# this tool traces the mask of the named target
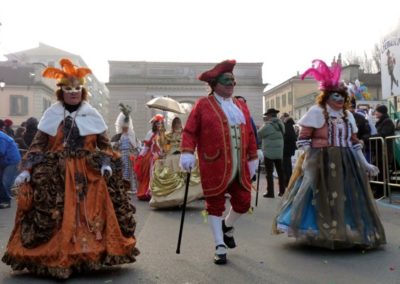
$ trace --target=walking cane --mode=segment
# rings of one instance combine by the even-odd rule
[[[259,188],[260,172],[260,168],[261,162],[259,161],[257,176],[257,180],[256,195],[255,205],[256,207],[258,206],[258,202]]]
[[[176,254],[180,254],[181,238],[182,240],[183,226],[184,222],[187,199],[189,186],[191,173],[191,169],[187,174],[185,191],[184,195],[184,199],[182,211],[180,226],[179,234],[178,238],[178,242],[176,252]]]

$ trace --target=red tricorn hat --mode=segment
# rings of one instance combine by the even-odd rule
[[[210,70],[206,71],[200,75],[198,77],[199,80],[209,83],[213,81],[219,76],[224,73],[228,73],[226,72],[232,73],[234,67],[236,63],[236,60],[226,60],[214,66],[215,67]]]

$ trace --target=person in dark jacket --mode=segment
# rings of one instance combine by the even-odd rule
[[[0,131],[4,131],[4,122],[1,118],[0,121]]]
[[[0,209],[10,208],[11,204],[11,188],[14,182],[17,175],[17,167],[21,159],[21,157],[16,144],[15,144],[14,140],[5,133],[0,130]]]
[[[375,125],[377,133],[374,137],[380,137],[384,138],[395,135],[395,127],[394,123],[388,114],[388,108],[384,105],[378,105],[375,110],[375,117],[377,121]],[[373,149],[372,148],[373,152],[378,151],[372,157],[378,160],[374,162],[380,170],[378,177],[379,182],[380,181],[384,180],[383,163],[381,152],[381,146],[379,143],[377,149]],[[389,163],[389,172],[393,161],[393,153],[392,140],[387,140],[387,156]],[[381,198],[384,194],[382,185],[376,184],[372,184],[372,188],[375,198]]]
[[[28,147],[25,142],[23,138],[24,135],[26,130],[25,127],[18,127],[15,133],[14,139],[20,151],[21,157],[28,149]]]
[[[357,134],[357,138],[364,143],[364,147],[368,147],[368,142],[369,138],[371,135],[371,130],[367,119],[361,114],[357,112],[356,111],[356,102],[355,98],[351,98],[351,104],[349,109],[352,113],[355,119],[358,130]]]
[[[294,122],[293,118],[290,117],[288,113],[284,113],[281,118],[285,126],[284,142],[283,157],[282,163],[285,176],[285,186],[286,188],[288,184],[292,173],[292,164],[291,157],[294,155],[297,148],[296,146],[297,136],[295,132],[294,126],[295,122]]]
[[[37,131],[38,121],[35,117],[30,117],[26,122],[26,131],[23,137],[25,142],[28,147],[29,148],[35,135]]]

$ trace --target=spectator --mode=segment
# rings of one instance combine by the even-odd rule
[[[283,138],[285,133],[285,127],[283,123],[277,116],[278,110],[271,108],[264,114],[265,118],[265,123],[263,127],[258,130],[258,135],[262,142],[262,150],[264,157],[264,161],[266,169],[267,175],[267,191],[263,196],[267,198],[274,198],[274,189],[273,170],[275,166],[278,175],[279,183],[279,196],[283,196],[285,189],[285,180],[282,165],[284,142]]]
[[[376,123],[375,125],[377,134],[372,136],[385,138],[389,136],[395,135],[395,126],[393,122],[388,115],[388,108],[384,105],[380,105],[376,107],[375,112]],[[381,146],[379,143],[377,149],[372,150],[377,151],[373,156],[373,158],[377,158],[376,164],[380,170],[380,172],[378,176],[378,180],[382,181],[384,177],[384,174],[382,166],[383,162],[381,152]],[[388,140],[387,145],[387,156],[389,163],[389,172],[393,161],[393,153],[392,140]],[[376,184],[372,184],[372,188],[375,198],[381,198],[384,194],[382,185]]]
[[[361,114],[357,112],[356,111],[356,102],[355,98],[352,98],[349,110],[351,111],[355,119],[358,130],[357,134],[357,138],[363,143],[365,147],[368,147],[368,142],[369,138],[371,135],[371,130],[367,119]]]
[[[28,150],[28,147],[25,142],[23,138],[24,135],[26,130],[24,127],[18,127],[15,133],[14,139],[16,143],[17,144],[21,154],[21,157],[25,151]]]
[[[30,117],[26,122],[26,131],[23,137],[23,138],[25,142],[28,147],[29,148],[35,135],[37,131],[38,121],[35,117]]]
[[[283,155],[283,161],[282,159],[283,168],[285,176],[285,187],[287,187],[289,181],[292,174],[292,162],[291,158],[295,153],[297,147],[296,146],[297,136],[295,132],[294,126],[295,122],[294,122],[293,118],[290,117],[288,113],[284,113],[281,118],[285,126],[284,144]]]
[[[0,209],[10,208],[11,204],[11,188],[14,183],[15,179],[17,175],[17,166],[21,159],[21,157],[16,144],[15,144],[14,140],[3,132],[0,131],[0,187]]]
[[[4,132],[9,136],[13,138],[14,138],[14,132],[12,128],[13,122],[11,119],[5,119],[4,122]]]
[[[4,121],[0,119],[0,131],[4,131]]]

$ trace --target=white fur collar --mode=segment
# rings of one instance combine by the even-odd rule
[[[322,108],[318,105],[313,105],[308,111],[297,123],[301,126],[316,128],[321,128],[325,123],[325,117],[323,112],[323,108]],[[350,111],[346,110],[346,112],[348,120],[352,126],[353,133],[357,133],[358,131],[354,117]],[[343,113],[342,110],[338,111],[334,111],[333,109],[328,106],[327,105],[327,110],[330,115],[343,117]]]
[[[75,122],[79,130],[80,136],[85,136],[93,134],[98,134],[102,133],[107,130],[107,126],[99,112],[94,108],[87,102],[82,102],[82,103],[78,110],[71,113],[67,110],[65,110],[65,116],[75,117],[76,114]],[[54,137],[60,124],[64,119],[64,105],[60,102],[56,102],[47,109],[44,113],[38,125],[38,129]]]

